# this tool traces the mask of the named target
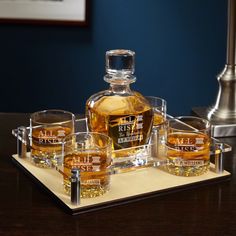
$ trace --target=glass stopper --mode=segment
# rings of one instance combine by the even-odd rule
[[[135,62],[135,52],[134,52],[130,50],[118,49],[116,50],[111,50],[106,52],[106,69],[107,73],[112,74],[133,74],[135,69],[134,70]]]

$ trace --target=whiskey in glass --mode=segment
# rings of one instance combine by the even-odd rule
[[[107,192],[110,188],[110,173],[111,159],[112,141],[107,135],[91,132],[84,133],[80,132],[68,136],[64,139],[63,144],[63,155],[64,159],[63,164],[64,174],[64,186],[65,192],[69,194],[71,189],[70,177],[72,168],[77,168],[80,170],[81,186],[81,198],[89,198],[96,197],[102,195]]]
[[[74,133],[74,115],[69,112],[61,110],[45,110],[43,111],[36,112],[31,115],[30,122],[30,138],[31,154],[31,158],[34,164],[40,167],[50,167],[61,164],[62,160],[61,161],[62,141],[67,135]]]
[[[200,175],[208,171],[210,164],[210,146],[211,142],[210,127],[210,122],[201,118],[189,116],[183,116],[168,120],[168,125],[166,145],[166,150],[168,161],[168,163],[166,167],[169,172],[176,175],[185,176],[195,176]]]

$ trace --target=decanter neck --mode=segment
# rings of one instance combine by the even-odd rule
[[[115,94],[129,94],[133,92],[131,91],[129,83],[125,84],[123,84],[111,83],[110,86],[110,90]]]
[[[109,73],[105,75],[104,78],[105,81],[111,84],[124,85],[129,85],[130,83],[134,83],[136,81],[136,77],[133,75],[129,73],[130,74],[126,73]]]

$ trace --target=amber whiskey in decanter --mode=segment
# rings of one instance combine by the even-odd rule
[[[128,50],[112,50],[106,52],[106,74],[103,79],[110,84],[110,87],[106,90],[96,93],[89,98],[86,103],[86,114],[88,121],[89,130],[95,132],[104,133],[111,137],[113,142],[113,150],[117,150],[147,144],[151,133],[153,121],[153,111],[151,106],[144,96],[137,92],[131,90],[129,85],[135,81],[134,70],[135,52]]]

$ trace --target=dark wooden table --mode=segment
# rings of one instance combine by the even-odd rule
[[[64,212],[43,189],[36,184],[16,166],[12,163],[11,155],[16,153],[16,140],[11,134],[11,130],[21,125],[26,125],[30,122],[27,114],[14,114],[0,113],[0,124],[1,128],[0,139],[0,235],[8,236],[21,235],[29,235],[33,236],[40,235],[109,235],[145,235],[149,236],[156,235],[236,235],[236,154],[234,150],[225,155],[225,169],[232,173],[232,177],[230,181],[212,184],[179,191],[164,195],[158,195],[151,198],[123,205],[84,214],[76,216],[72,216]],[[222,140],[235,147],[236,147],[236,138],[226,138]]]

